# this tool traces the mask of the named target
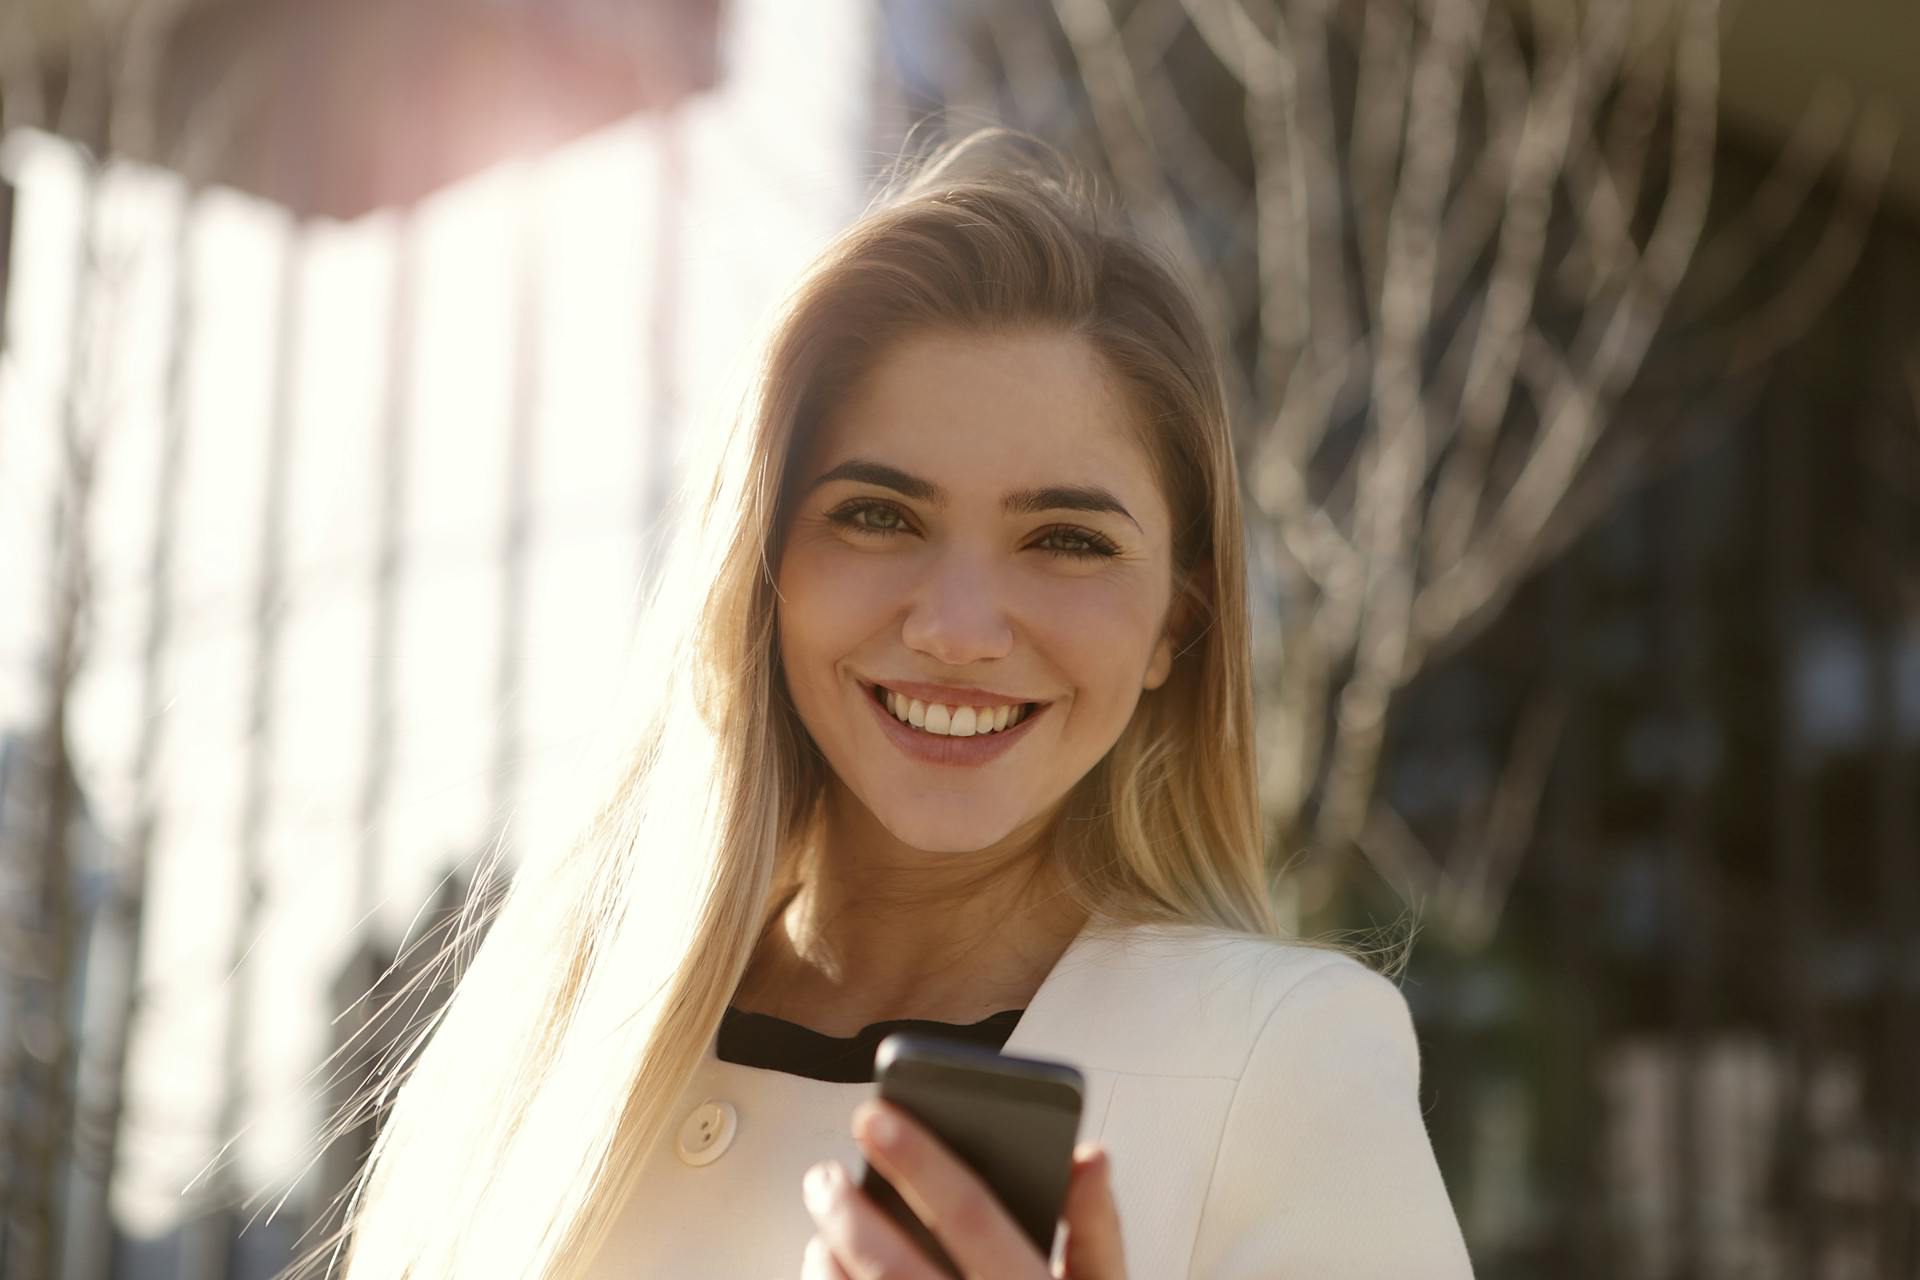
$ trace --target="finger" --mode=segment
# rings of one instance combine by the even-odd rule
[[[845,1280],[946,1280],[908,1236],[853,1183],[838,1162],[829,1162],[810,1169],[803,1185],[804,1200],[820,1235]]]
[[[1125,1262],[1118,1210],[1112,1191],[1110,1155],[1104,1146],[1084,1144],[1077,1148],[1063,1213],[1067,1231],[1064,1247],[1065,1276],[1072,1280],[1124,1280]]]
[[[834,1257],[825,1238],[817,1234],[810,1238],[803,1254],[801,1280],[852,1280]]]
[[[907,1202],[966,1275],[1013,1279],[1019,1277],[1048,1278],[1047,1262],[985,1184],[933,1134],[901,1108],[870,1098],[855,1109],[855,1134],[867,1156]]]

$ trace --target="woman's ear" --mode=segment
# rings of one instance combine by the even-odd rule
[[[1175,654],[1194,641],[1193,626],[1202,612],[1202,602],[1210,596],[1212,561],[1208,555],[1186,577],[1186,589],[1177,591],[1169,607],[1167,621],[1156,645],[1143,681],[1143,688],[1150,691],[1159,688],[1170,675]]]
[[[1158,689],[1165,681],[1171,672],[1173,649],[1171,628],[1164,630],[1154,650],[1153,655],[1143,681],[1143,689],[1150,691]]]

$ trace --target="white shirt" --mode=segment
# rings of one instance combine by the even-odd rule
[[[1002,1052],[1067,1061],[1081,1070],[1087,1085],[1078,1138],[1108,1145],[1130,1280],[1384,1277],[1471,1280],[1471,1265],[1418,1108],[1418,1049],[1407,1005],[1394,983],[1343,953],[1249,939],[1198,926],[1156,924],[1111,937],[1082,932],[1031,999]],[[836,1083],[719,1060],[711,1043],[662,1140],[646,1158],[637,1188],[589,1273],[591,1279],[795,1280],[813,1225],[800,1197],[801,1176],[814,1162],[833,1157],[856,1177],[862,1160],[850,1130],[851,1111],[874,1091],[871,1083]]]

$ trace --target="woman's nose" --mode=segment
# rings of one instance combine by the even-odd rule
[[[975,560],[959,555],[942,557],[918,583],[903,626],[903,642],[945,665],[956,667],[1007,656],[1012,646],[1012,628],[1008,618],[1003,584],[997,582],[991,570]]]

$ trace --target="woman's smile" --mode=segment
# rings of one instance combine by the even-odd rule
[[[901,721],[935,734],[965,737],[1004,730],[1047,700],[1022,698],[973,689],[956,689],[944,686],[862,680],[870,696]]]
[[[1001,704],[983,724],[976,707],[947,708],[944,704],[907,700],[908,719],[904,721],[886,704],[890,700],[897,708],[903,696],[863,683],[861,700],[874,710],[884,736],[908,757],[925,763],[953,766],[982,765],[1005,754],[1026,737],[1028,728],[1051,708],[1052,703]]]

